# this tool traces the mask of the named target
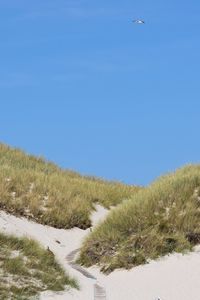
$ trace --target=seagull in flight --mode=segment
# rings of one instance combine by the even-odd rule
[[[141,19],[137,19],[132,21],[134,22],[132,23],[141,24],[145,24],[145,21]]]

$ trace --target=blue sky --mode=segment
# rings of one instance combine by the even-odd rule
[[[148,184],[160,175],[188,163],[198,163],[200,155],[199,122],[200,110],[200,4],[198,0],[184,1],[140,0],[109,1],[65,0],[51,1],[37,0],[33,1],[21,0],[0,0],[0,140],[12,146],[20,147],[30,153],[42,155],[64,167],[76,170],[84,174],[89,174],[111,179],[120,180],[127,183]],[[144,18],[146,25],[137,25],[130,22],[136,18]]]

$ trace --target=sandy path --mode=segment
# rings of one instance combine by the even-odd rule
[[[75,262],[76,255],[78,254],[80,249],[76,249],[68,254],[66,258],[68,262],[69,265],[75,270],[76,270],[83,275],[88,278],[91,279],[95,280],[96,282],[93,287],[94,293],[94,300],[106,300],[106,291],[104,287],[97,281],[97,277],[96,277],[90,272],[88,270],[77,264]]]
[[[89,299],[94,300],[94,285],[96,282],[96,278],[92,276],[89,278],[83,274],[70,263],[67,261],[66,257],[76,249],[80,248],[82,241],[87,234],[89,234],[90,230],[82,230],[78,228],[74,228],[70,230],[58,229],[49,226],[45,226],[28,220],[24,218],[19,218],[8,214],[3,211],[0,211],[0,230],[5,233],[12,234],[19,236],[23,236],[30,237],[36,240],[42,244],[45,248],[49,247],[50,249],[55,255],[58,261],[65,269],[70,275],[78,279],[81,291],[72,290],[57,294],[48,291],[41,294],[41,300],[48,300],[52,299],[59,300],[69,300],[74,299],[78,300]],[[100,221],[104,219],[108,212],[109,211],[98,205],[96,207],[96,211],[92,214],[91,218],[93,226],[97,224]]]
[[[91,274],[91,273],[81,266],[75,263],[75,258],[80,249],[75,249],[77,250],[74,250],[67,255],[66,259],[69,265],[75,270],[76,270],[83,275],[88,278],[92,279],[97,280],[97,278]]]
[[[27,236],[39,241],[45,247],[49,246],[54,253],[58,260],[70,274],[78,279],[81,287],[81,291],[72,290],[57,294],[47,291],[41,295],[41,300],[94,300],[94,285],[97,287],[96,296],[101,296],[106,289],[106,300],[165,300],[196,300],[200,299],[200,286],[199,282],[200,274],[200,249],[198,246],[195,251],[187,255],[175,254],[168,256],[157,261],[153,261],[147,265],[141,266],[133,269],[129,271],[123,270],[116,271],[107,276],[100,273],[98,268],[92,267],[86,270],[89,274],[98,279],[98,283],[95,279],[86,277],[77,270],[70,266],[70,260],[68,255],[72,254],[71,261],[72,263],[75,254],[74,250],[80,248],[82,241],[89,232],[76,228],[69,230],[56,229],[48,226],[44,226],[27,220],[23,218],[19,218],[9,215],[4,212],[0,212],[0,230],[7,233],[11,233],[20,236]],[[94,225],[106,215],[108,211],[98,206],[96,211],[92,216],[93,223]],[[55,241],[57,240],[61,243],[59,244]]]

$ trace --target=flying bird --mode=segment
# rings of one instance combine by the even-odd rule
[[[133,23],[140,24],[145,24],[145,21],[140,19],[135,19],[137,20],[133,20]]]

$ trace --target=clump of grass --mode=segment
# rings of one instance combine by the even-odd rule
[[[49,162],[43,159],[28,155],[17,149],[13,149],[3,144],[0,144],[0,208],[14,214],[21,215],[34,219],[38,222],[60,228],[71,228],[75,226],[82,228],[86,228],[91,225],[90,216],[91,212],[94,208],[95,202],[107,207],[118,204],[137,192],[141,188],[134,186],[130,186],[115,182],[108,182],[97,178],[82,176],[75,172],[64,170]]]
[[[141,264],[147,263],[148,261],[173,252],[184,252],[192,249],[194,245],[200,243],[200,165],[190,165],[180,169],[174,173],[161,177],[150,186],[138,193],[129,200],[123,203],[109,214],[106,220],[90,234],[83,245],[79,260],[79,262],[88,266],[95,264],[99,264],[104,272],[108,273],[117,268],[124,268],[128,269]]]
[[[69,277],[55,260],[54,256],[46,250],[39,246],[39,244],[32,240],[25,238],[18,238],[11,236],[7,236],[1,233],[0,234],[0,299],[2,300],[6,299],[17,300],[17,299],[24,300],[30,299],[30,297],[37,295],[41,292],[46,290],[61,291],[68,287],[79,288],[75,280]]]

